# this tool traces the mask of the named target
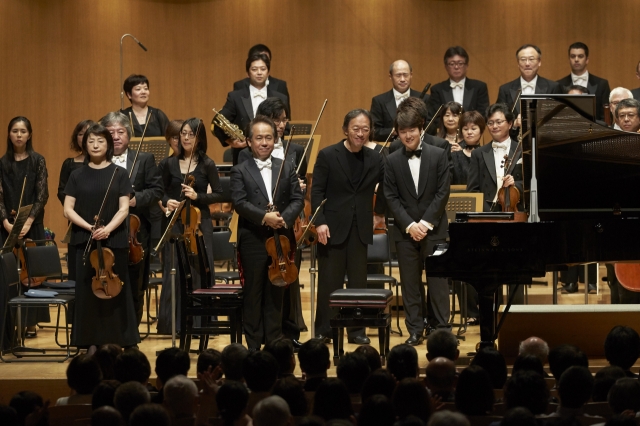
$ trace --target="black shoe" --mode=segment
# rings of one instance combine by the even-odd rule
[[[591,293],[597,293],[597,286],[594,284],[588,284],[588,292]]]
[[[315,336],[315,339],[319,339],[324,341],[325,344],[331,343],[331,339],[330,337],[319,334]]]
[[[370,340],[367,336],[361,335],[363,336],[359,336],[352,338],[348,338],[348,343],[357,344],[359,345],[370,344]]]
[[[562,290],[563,292],[570,293],[575,293],[578,291],[578,287],[577,283],[568,283],[564,285],[563,284]]]
[[[408,344],[414,346],[420,345],[424,341],[424,337],[420,334],[415,333],[411,333],[409,338],[405,341],[405,344]]]
[[[291,339],[292,345],[293,343],[294,352],[298,352],[300,348],[301,348],[303,344],[299,341],[295,339]]]
[[[480,322],[478,318],[468,318],[467,321],[467,325],[472,326],[476,326],[480,324]]]
[[[425,329],[425,336],[429,336],[431,334],[435,331],[436,331],[436,328],[430,325],[427,325]]]
[[[260,351],[260,348],[253,347],[249,347],[248,349],[249,353],[252,353]]]

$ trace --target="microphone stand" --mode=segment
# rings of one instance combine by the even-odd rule
[[[136,43],[145,51],[147,51],[147,49],[137,38],[130,34],[124,34],[120,40],[120,85],[124,84],[123,83],[123,41],[125,37],[129,37],[133,38]],[[121,109],[124,109],[124,90],[121,86],[120,96],[121,102]]]

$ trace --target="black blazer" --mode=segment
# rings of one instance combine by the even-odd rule
[[[634,99],[639,100],[640,100],[640,88],[635,88],[637,89],[632,89],[631,92],[633,96]],[[609,100],[607,97],[607,104]]]
[[[319,152],[314,168],[311,195],[312,213],[326,197],[327,201],[317,215],[315,225],[328,225],[331,236],[328,244],[337,245],[345,242],[350,231],[354,214],[355,213],[361,243],[373,244],[373,196],[376,185],[383,182],[384,172],[384,166],[381,155],[372,149],[363,148],[364,156],[364,165],[361,179],[358,185],[354,187],[350,178],[349,166],[344,152],[343,141],[325,148]],[[376,206],[381,202],[376,197]]]
[[[500,86],[498,94],[497,103],[506,103],[511,109],[515,101],[518,96],[518,92],[521,88],[520,77],[510,82]],[[559,83],[549,80],[538,75],[535,91],[536,94],[562,94],[563,92],[561,85]],[[514,111],[516,115],[520,113],[520,107],[518,103]]]
[[[135,192],[136,206],[130,208],[129,212],[150,221],[150,208],[155,205],[164,195],[163,182],[158,167],[156,166],[153,154],[144,152],[140,152],[137,159],[131,179],[131,183]],[[129,149],[127,155],[127,176],[131,171],[136,152]]]
[[[371,108],[370,110],[373,120],[374,133],[373,140],[384,142],[392,131],[397,110],[396,101],[392,90],[389,91],[372,98]],[[410,97],[419,97],[421,92],[411,89],[410,90]],[[430,99],[427,93],[423,100],[426,102]]]
[[[443,149],[421,143],[422,152],[417,193],[409,166],[408,159],[405,154],[407,148],[403,147],[387,157],[385,167],[384,194],[397,225],[396,227],[403,238],[408,239],[412,238],[405,231],[410,223],[425,220],[433,225],[434,229],[427,233],[427,239],[444,239],[447,235],[448,223],[445,211],[450,192],[450,177],[448,160]]]
[[[488,212],[492,204],[497,191],[497,178],[495,166],[494,153],[492,145],[493,144],[489,143],[481,147],[473,150],[469,167],[467,186],[467,191],[472,192],[480,192],[484,194],[483,211]],[[522,168],[521,164],[516,164],[513,170],[512,175],[515,181],[515,186],[519,189],[522,201],[523,197],[523,185]],[[509,157],[513,156],[513,154],[517,146],[517,142],[512,139],[510,148]],[[522,202],[521,200],[520,211],[522,211]]]
[[[290,102],[290,96],[288,90],[286,81],[275,78],[270,75],[268,79],[269,83],[268,87],[270,87],[275,91],[280,93],[286,96],[289,101],[287,103],[289,110],[288,115],[291,119]],[[241,80],[237,81],[233,84],[233,91],[241,90],[245,88],[248,89],[250,84],[249,78],[248,77]]]
[[[266,238],[273,235],[268,226],[262,225],[262,221],[266,213],[266,208],[269,203],[267,189],[255,161],[245,161],[232,167],[230,177],[230,188],[235,210],[239,214],[238,229],[239,238],[243,232],[249,232]],[[304,200],[293,164],[285,162],[281,178],[281,182],[275,197],[274,203],[286,223],[288,231],[292,231],[294,223],[304,205]],[[272,185],[268,190],[272,192],[275,186],[280,168],[283,164],[282,160],[272,157]]]
[[[294,165],[294,171],[302,161],[300,168],[299,176],[304,179],[306,175],[307,167],[307,162],[305,157],[303,156],[304,152],[304,148],[300,145],[293,143],[289,149],[286,160]],[[248,147],[241,150],[238,156],[238,164],[250,159],[253,159],[252,153],[249,147]],[[288,142],[287,140],[283,140],[283,145],[286,150]]]
[[[601,78],[589,73],[589,76],[587,84],[587,88],[590,94],[596,94],[596,118],[594,119],[604,121],[604,105],[609,103],[610,88],[608,80]],[[563,92],[567,92],[570,85],[574,85],[570,74],[567,76],[557,81],[563,88]]]
[[[464,111],[477,111],[484,116],[490,103],[488,93],[487,84],[481,81],[466,78],[464,87],[463,104]],[[427,105],[428,111],[427,123],[432,119],[441,105],[454,101],[452,90],[449,79],[434,85],[431,89],[431,96]],[[432,129],[438,129],[439,119],[432,124]]]

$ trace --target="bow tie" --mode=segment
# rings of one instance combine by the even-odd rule
[[[506,143],[492,142],[492,146],[494,150],[497,149],[501,149],[506,150],[507,148],[507,147]]]
[[[114,155],[112,158],[112,162],[116,161],[119,162],[126,162],[126,153],[123,153],[123,154],[116,156]]]
[[[450,85],[451,88],[454,89],[456,88],[463,89],[464,87],[463,83],[458,82],[458,83],[455,82],[451,82]]]
[[[531,89],[535,90],[535,85],[530,83],[528,84],[523,84],[522,87],[522,91],[523,91],[528,88]]]
[[[257,165],[260,171],[266,168],[269,169],[271,169],[272,165],[271,159],[267,159],[266,161],[258,160],[260,159],[255,159]]]
[[[421,157],[422,150],[420,149],[418,149],[414,151],[409,151],[405,150],[405,154],[408,159],[410,159],[414,157],[415,156],[419,158]]]
[[[395,95],[395,99],[401,101],[409,97],[409,93],[407,92],[403,94],[397,94]]]
[[[267,98],[266,91],[265,89],[261,89],[263,90],[256,91],[253,96],[254,98],[261,97],[262,99],[266,99]]]
[[[283,142],[280,140],[274,144],[274,149],[283,149]]]
[[[584,76],[576,76],[573,81],[575,85],[576,84],[579,84],[581,82],[585,83],[587,82],[587,78]]]

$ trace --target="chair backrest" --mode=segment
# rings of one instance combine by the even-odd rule
[[[0,255],[0,282],[3,287],[7,287],[18,284],[20,280],[18,275],[17,260],[13,252],[9,252]]]
[[[228,176],[220,176],[219,179],[222,189],[222,200],[219,202],[232,202],[231,192],[230,187],[230,177]]]
[[[608,419],[608,418],[612,417],[613,413],[610,406],[607,402],[593,402],[585,404],[584,409],[584,413],[589,415],[596,416],[600,416]]]
[[[181,298],[181,305],[185,305],[188,301],[188,294],[193,291],[192,275],[187,253],[186,244],[183,238],[178,238],[175,243],[175,249],[177,260],[178,279],[176,283],[180,290]]]
[[[49,426],[66,426],[73,423],[76,419],[91,418],[92,406],[89,404],[63,405],[49,407]]]
[[[227,148],[223,153],[223,162],[227,163],[231,163],[233,160],[233,149],[231,148]]]
[[[45,241],[37,241],[37,246],[22,246],[28,271],[30,277],[46,277],[57,276],[62,278],[62,269],[58,249],[54,242],[50,240]]]
[[[231,233],[229,229],[223,227],[217,232],[215,232],[215,227],[212,236],[212,243],[213,257],[216,262],[221,261],[231,261],[235,259],[235,249],[232,243],[229,242],[230,237]]]
[[[502,419],[504,417],[498,416],[466,416],[471,426],[487,426],[495,422],[499,423]]]
[[[386,232],[382,234],[373,234],[373,244],[368,245],[367,252],[367,263],[381,263],[390,261],[390,257],[389,240],[388,235]]]

